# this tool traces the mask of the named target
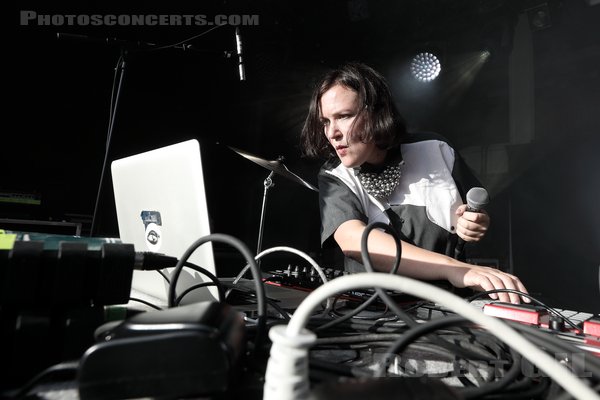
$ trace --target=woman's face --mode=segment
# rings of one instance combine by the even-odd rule
[[[359,140],[353,139],[358,135],[352,135],[352,131],[362,129],[361,125],[358,121],[357,117],[359,113],[359,103],[357,93],[353,90],[341,85],[335,85],[325,92],[322,96],[320,102],[320,108],[321,112],[320,119],[324,127],[324,132],[329,142],[335,150],[342,163],[345,167],[352,168],[361,166],[365,162],[376,165],[382,163],[385,158],[386,151],[379,148],[372,142],[364,143]]]

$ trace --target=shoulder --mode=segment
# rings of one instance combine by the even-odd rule
[[[443,136],[434,132],[415,132],[407,135],[401,146],[403,159],[408,160],[411,156],[413,157],[430,159],[430,163],[435,159],[443,159],[449,168],[454,162],[456,155],[456,151],[450,142]]]
[[[453,146],[448,139],[441,135],[435,132],[430,132],[424,131],[422,132],[411,132],[406,134],[401,144],[409,144],[428,141],[433,141],[440,142],[444,143],[453,149]]]

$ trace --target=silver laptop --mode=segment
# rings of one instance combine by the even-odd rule
[[[190,245],[200,238],[210,234],[210,228],[204,183],[200,146],[198,140],[190,140],[113,161],[111,167],[119,234],[121,242],[134,244],[136,251],[142,252],[151,251],[174,257],[181,258]],[[169,284],[157,271],[134,271],[132,285],[132,297],[139,296],[163,306],[167,304]],[[208,241],[194,252],[189,261],[206,269],[216,275],[212,244]],[[189,287],[209,279],[189,268],[184,268],[178,280],[177,293],[180,294]],[[182,304],[205,300],[214,300],[219,297],[215,287],[204,287],[191,292],[182,299]],[[170,278],[173,272],[173,267],[162,271]]]

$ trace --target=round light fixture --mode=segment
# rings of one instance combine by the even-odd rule
[[[428,82],[433,80],[440,74],[441,70],[441,65],[439,60],[434,54],[427,52],[423,52],[418,54],[412,59],[410,68],[413,75],[417,80],[424,82]]]

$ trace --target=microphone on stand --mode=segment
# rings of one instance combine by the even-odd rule
[[[467,207],[465,211],[474,212],[481,212],[484,208],[489,202],[489,196],[487,190],[481,187],[473,187],[467,192],[466,197],[467,203]],[[464,239],[459,237],[455,250],[455,259],[458,259],[461,255],[463,251],[465,243]]]
[[[236,52],[238,59],[238,64],[239,80],[241,81],[245,81],[246,79],[245,72],[245,68],[243,60],[243,54],[242,41],[239,27],[236,27],[235,30],[236,48]]]

